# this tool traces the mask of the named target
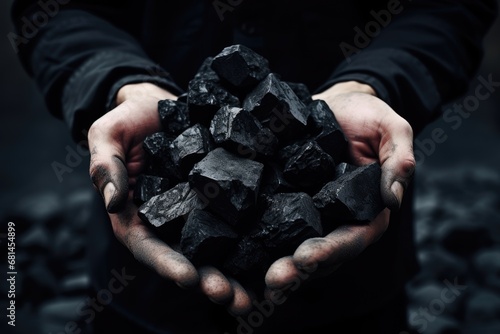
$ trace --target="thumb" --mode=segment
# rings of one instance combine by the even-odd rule
[[[104,200],[106,208],[109,213],[114,213],[119,211],[125,206],[128,195],[128,175],[125,163],[125,156],[123,151],[116,141],[109,134],[109,129],[104,130],[101,124],[96,121],[89,130],[88,136],[89,146],[91,152],[90,171],[89,169],[90,176],[94,185],[99,191]]]
[[[392,210],[397,210],[401,205],[404,192],[412,178],[415,167],[415,160],[413,152],[413,132],[411,126],[404,119],[397,115],[398,119],[388,121],[385,132],[382,136],[380,152],[382,174],[381,179],[381,192],[385,205]]]

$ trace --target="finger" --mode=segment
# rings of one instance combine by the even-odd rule
[[[100,193],[104,200],[107,211],[111,213],[117,212],[123,208],[126,202],[128,195],[128,179],[124,153],[119,146],[107,132],[101,123],[96,123],[90,128],[88,136],[89,145],[91,152],[89,173],[93,183]]]
[[[127,212],[110,215],[113,230],[118,239],[126,246],[138,261],[152,269],[162,277],[172,281],[184,288],[191,288],[197,286],[199,282],[199,276],[195,267],[182,255],[175,251],[162,241],[150,230],[141,222],[139,218],[132,213],[128,216]]]
[[[225,304],[229,303],[233,299],[234,293],[233,287],[229,281],[220,271],[213,267],[207,266],[201,268],[198,270],[200,277],[200,287],[202,292],[213,302],[217,304]]]
[[[364,249],[379,239],[388,227],[389,221],[389,210],[385,209],[372,222],[365,224],[361,224],[343,225],[338,228],[323,238],[312,238],[305,241],[298,247],[293,256],[293,263],[297,268],[307,270],[310,272],[315,268],[322,269],[326,267],[332,268],[358,256]]]
[[[232,286],[234,294],[232,300],[228,306],[228,311],[233,315],[237,316],[247,314],[251,310],[252,306],[252,301],[250,296],[246,290],[234,279],[229,279],[229,281]]]
[[[281,258],[274,262],[268,270],[265,277],[265,281],[268,288],[272,290],[286,290],[292,287],[296,284],[300,284],[300,277],[303,275],[295,265],[291,256]]]
[[[415,160],[413,152],[413,132],[411,126],[402,118],[396,114],[386,119],[383,123],[382,127],[384,132],[382,135],[379,153],[382,171],[381,184],[381,192],[385,205],[392,210],[399,209],[403,198],[403,194],[413,175],[415,167]]]

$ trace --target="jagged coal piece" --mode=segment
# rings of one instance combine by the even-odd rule
[[[314,141],[310,141],[300,147],[286,162],[283,173],[286,180],[293,184],[295,184],[306,189],[320,185],[324,185],[328,181],[332,180],[334,175],[334,169],[335,165],[331,156],[324,152],[318,144]]]
[[[189,83],[188,98],[187,96],[189,116],[192,123],[198,123],[209,126],[211,120],[215,113],[220,107],[228,105],[229,106],[239,107],[240,103],[239,99],[224,88],[215,72],[211,68],[212,59],[208,58],[202,66],[197,74]]]
[[[324,101],[320,100],[315,100],[307,106],[310,114],[308,124],[310,133],[314,135],[314,139],[322,149],[332,157],[333,157],[336,163],[347,160],[348,147],[348,143],[346,138],[332,111]]]
[[[162,124],[164,132],[168,135],[174,137],[178,135],[190,126],[189,113],[188,114],[187,104],[178,100],[177,101],[166,99],[168,100],[162,100],[158,102],[158,111],[160,116],[160,120]]]
[[[191,189],[188,183],[184,182],[179,184],[165,192],[152,198],[139,207],[138,214],[143,221],[149,223],[160,230],[165,235],[175,235],[179,238],[184,221],[184,217],[192,211],[196,209],[202,209],[206,207],[207,203],[198,197],[195,191]]]
[[[261,193],[266,194],[271,194],[289,192],[293,192],[297,190],[297,188],[285,179],[284,175],[282,170],[277,163],[269,162],[265,165],[262,180]]]
[[[286,82],[286,83],[294,92],[301,101],[306,105],[310,104],[313,100],[312,101],[312,96],[308,88],[305,84],[301,83],[290,82]]]
[[[270,72],[267,60],[252,50],[242,45],[233,45],[223,49],[213,60],[212,67],[219,77],[223,79],[236,88],[243,89],[254,86],[267,76]]]
[[[353,221],[364,222],[372,221],[385,207],[380,192],[380,185],[381,171],[380,166],[376,163],[356,168],[353,172],[343,174],[340,178],[328,183],[313,197],[315,206],[321,213],[325,220],[334,220],[337,222]]]
[[[181,178],[180,173],[175,163],[173,162],[170,150],[170,146],[172,142],[172,139],[168,137],[164,132],[158,132],[146,137],[143,143],[143,149],[145,153],[146,167],[144,173],[150,175],[158,176],[166,178],[170,180],[172,184],[176,183]]]
[[[192,262],[197,265],[206,264],[216,264],[221,262],[237,243],[238,239],[238,234],[227,224],[208,212],[200,210],[195,210],[190,213],[181,233],[181,239],[180,244],[182,253]]]
[[[240,108],[225,106],[218,111],[212,120],[210,127],[210,131],[214,139],[216,144],[221,145],[232,152],[242,156],[254,158],[257,153],[265,156],[271,156],[275,153],[278,144],[278,140],[270,130],[263,127],[255,117],[247,111]]]
[[[275,74],[271,73],[262,81],[248,94],[243,102],[243,108],[251,112],[280,139],[285,140],[289,140],[296,137],[305,132],[308,117],[310,112],[286,83],[280,81]]]
[[[229,253],[227,258],[225,261],[223,268],[232,275],[238,276],[252,271],[263,272],[269,267],[271,260],[269,254],[261,242],[250,236],[244,236],[237,244],[231,253]]]
[[[210,208],[228,222],[234,225],[241,223],[244,217],[252,216],[251,210],[255,205],[257,200],[263,168],[263,164],[258,162],[236,156],[222,148],[218,148],[208,153],[206,157],[196,164],[189,175],[189,181],[192,187],[202,194],[205,194],[209,188],[210,195],[207,195]]]
[[[266,207],[259,226],[260,230],[255,236],[262,241],[266,248],[271,252],[279,256],[291,252],[304,241],[310,238],[319,237],[323,234],[320,214],[314,206],[312,198],[305,193],[281,193],[270,196],[267,200]]]
[[[357,167],[348,163],[344,162],[341,163],[335,166],[334,177],[334,179],[337,179],[343,175],[347,173],[353,172]]]
[[[156,176],[147,175],[141,174],[137,178],[134,190],[134,201],[139,204],[141,204],[149,200],[153,197],[162,193],[169,189],[170,183],[168,179]]]
[[[213,149],[214,145],[209,131],[204,127],[199,124],[197,124],[183,131],[177,138],[175,138],[170,145],[172,160],[173,162],[183,175],[187,175],[196,162],[200,161],[207,153]]]

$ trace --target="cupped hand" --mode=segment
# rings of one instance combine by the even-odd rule
[[[411,126],[388,105],[377,97],[372,87],[356,82],[345,82],[333,86],[329,89],[313,97],[315,99],[322,99],[329,105],[348,139],[351,162],[357,166],[377,162],[381,165],[382,172],[380,189],[386,208],[371,222],[364,224],[354,224],[342,225],[324,237],[307,239],[297,248],[293,255],[279,259],[271,265],[266,275],[266,284],[269,290],[284,290],[302,280],[331,273],[343,263],[356,257],[370,245],[377,241],[386,230],[389,224],[390,210],[396,210],[400,207],[404,191],[411,179],[415,166],[413,151],[413,134]]]
[[[117,94],[117,107],[107,113],[93,123],[88,134],[89,147],[91,151],[90,175],[95,186],[103,197],[111,222],[114,233],[118,240],[128,248],[137,260],[151,268],[161,276],[185,288],[197,288],[215,303],[226,305],[232,314],[242,314],[251,307],[251,301],[245,290],[234,280],[226,277],[217,269],[209,266],[197,268],[185,257],[157,237],[153,231],[141,221],[137,214],[138,208],[133,202],[133,184],[144,166],[143,140],[149,135],[162,130],[157,107],[158,101],[164,99],[177,99],[174,95],[152,84],[142,83],[124,86]]]

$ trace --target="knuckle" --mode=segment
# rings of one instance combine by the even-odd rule
[[[411,155],[402,160],[401,167],[401,172],[403,173],[403,177],[408,178],[410,178],[413,174],[415,170],[416,166],[416,162],[415,158],[412,153]]]
[[[399,126],[403,133],[410,138],[413,138],[413,129],[409,122],[405,119],[402,117],[400,117]]]

